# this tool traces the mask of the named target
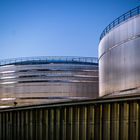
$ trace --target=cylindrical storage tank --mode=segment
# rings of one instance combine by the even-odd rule
[[[14,59],[2,60],[0,64],[0,100],[5,104],[13,104],[11,103],[19,104],[40,103],[66,100],[81,99],[90,98],[94,98],[98,96],[98,63],[97,58],[85,57],[35,57],[33,58],[22,58]]]
[[[106,27],[101,36],[99,44],[99,94],[100,96],[109,95],[118,95],[125,94],[140,93],[140,7],[136,7],[135,9],[131,10],[118,18]]]

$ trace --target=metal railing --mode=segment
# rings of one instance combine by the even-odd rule
[[[107,26],[103,31],[100,37],[100,40],[113,28],[123,22],[127,20],[132,17],[140,14],[140,6],[137,7],[127,12],[116,19]]]
[[[47,62],[51,63],[55,62],[53,63],[58,62],[70,62],[75,63],[73,62],[86,63],[98,63],[98,59],[94,57],[85,57],[69,56],[41,56],[37,57],[26,57],[16,58],[6,59],[0,60],[0,66],[8,65],[13,64],[18,64],[26,62],[38,62],[38,63],[44,62],[48,63]]]

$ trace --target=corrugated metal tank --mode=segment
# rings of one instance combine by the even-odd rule
[[[100,39],[99,48],[99,94],[100,96],[109,95],[117,95],[130,93],[136,93],[140,92],[140,7],[131,10],[118,18],[108,25],[103,32]]]
[[[42,57],[38,58],[29,58],[1,61],[0,72],[0,100],[4,103],[9,103],[18,102],[18,104],[22,103],[26,104],[27,103],[38,103],[58,101],[69,99],[93,98],[98,96],[98,62],[96,58],[71,57]]]

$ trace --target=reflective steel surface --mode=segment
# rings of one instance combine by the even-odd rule
[[[31,103],[50,102],[64,100],[78,99],[87,98],[93,98],[98,96],[98,64],[96,58],[64,57],[59,57],[62,59],[58,59],[58,57],[42,57],[40,58],[34,58],[10,59],[1,61],[0,72],[0,100],[2,104],[10,104],[14,105],[14,103],[21,104]]]
[[[111,94],[117,94],[132,93],[136,93],[140,91],[140,15],[135,15],[117,26],[108,32],[101,40],[99,44],[99,69],[100,67],[99,74],[99,88],[100,96]]]

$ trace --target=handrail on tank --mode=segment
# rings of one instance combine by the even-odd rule
[[[123,22],[127,20],[132,17],[140,14],[140,6],[137,7],[125,13],[116,19],[107,26],[103,31],[100,37],[100,40],[113,28]]]
[[[98,63],[98,59],[94,57],[85,57],[69,56],[37,56],[35,57],[26,57],[16,58],[6,59],[0,60],[0,66],[8,65],[13,64],[20,63],[28,61],[36,61],[40,62],[38,61],[53,62],[51,63],[56,62],[78,62],[93,63]]]

